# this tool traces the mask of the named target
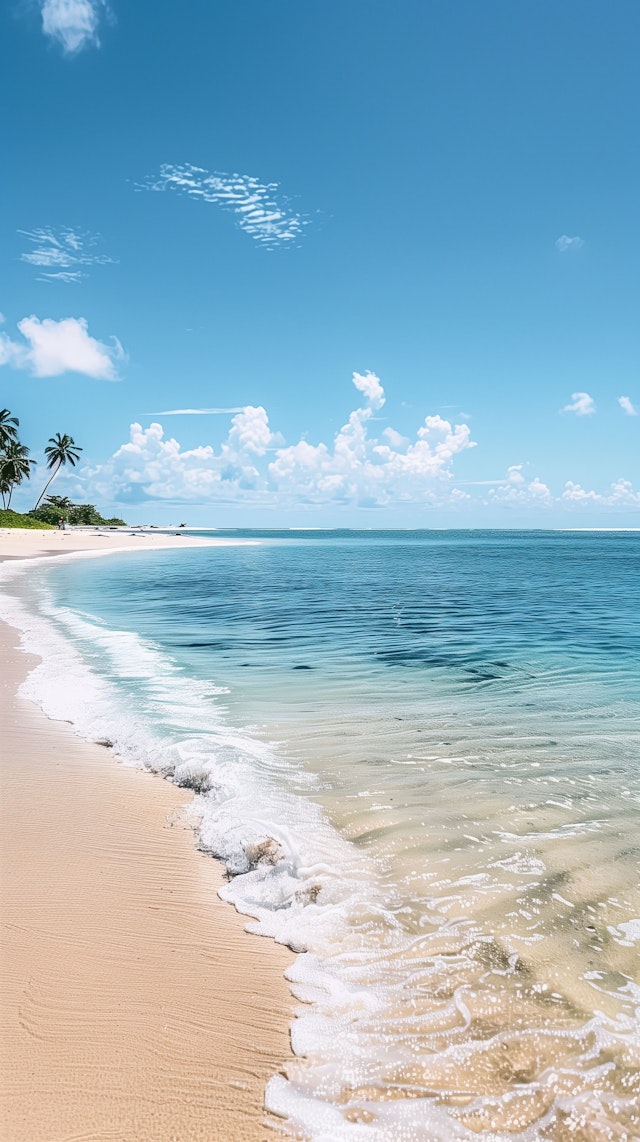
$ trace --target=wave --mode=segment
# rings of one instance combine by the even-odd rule
[[[266,1089],[266,1107],[284,1119],[284,1131],[319,1142],[441,1142],[482,1137],[493,1142],[633,1137],[634,1107],[632,1048],[638,1025],[621,1015],[590,1014],[549,995],[520,959],[480,932],[473,920],[434,905],[416,930],[408,930],[403,902],[381,859],[343,837],[311,797],[318,781],[271,746],[228,722],[225,687],[195,680],[150,639],[109,627],[93,614],[59,606],[44,576],[30,585],[33,605],[26,603],[18,564],[2,568],[1,579],[18,587],[0,598],[1,616],[21,631],[23,649],[42,657],[20,690],[50,717],[70,722],[84,739],[109,745],[123,762],[144,767],[195,793],[189,814],[200,848],[223,861],[230,877],[220,894],[250,919],[247,928],[291,947],[298,956],[286,975],[301,1004],[290,1034],[297,1060],[286,1076],[274,1076]],[[621,936],[634,942],[637,930],[627,923]]]

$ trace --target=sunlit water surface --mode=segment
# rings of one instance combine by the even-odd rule
[[[304,1057],[270,1084],[266,1100],[300,1136],[322,1139],[454,1139],[626,1140],[640,1137],[640,864],[638,746],[640,620],[638,606],[640,536],[630,533],[317,533],[263,534],[258,544],[62,563],[33,571],[20,589],[74,649],[74,669],[97,678],[92,712],[75,707],[70,714],[87,736],[107,736],[125,754],[195,788],[201,844],[225,859],[232,873],[227,895],[266,932],[302,951],[292,971],[293,991],[307,1004],[293,1029],[294,1049]],[[46,664],[37,695],[54,712],[69,713],[58,681]]]

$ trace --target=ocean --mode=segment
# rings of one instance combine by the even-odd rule
[[[121,757],[196,791],[192,819],[200,847],[223,860],[230,874],[222,894],[248,917],[248,928],[289,945],[298,953],[288,978],[301,1007],[291,1030],[297,1061],[267,1084],[266,1107],[283,1118],[283,1131],[316,1142],[447,1142],[452,1139],[584,1142],[640,1139],[640,834],[639,829],[640,535],[632,532],[349,531],[237,531],[217,531],[238,545],[43,561],[3,566],[1,612],[24,631],[25,644],[45,656],[22,688],[52,716],[72,721],[81,736],[113,745]]]

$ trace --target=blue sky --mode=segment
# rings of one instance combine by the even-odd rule
[[[0,293],[0,403],[19,415],[24,439],[38,457],[52,432],[68,432],[83,446],[83,466],[58,478],[54,489],[137,521],[233,526],[638,526],[640,522],[640,383],[638,318],[639,159],[637,147],[639,10],[636,0],[486,0],[342,0],[313,6],[287,0],[234,5],[188,0],[181,4],[88,0],[9,0],[0,14],[9,181],[2,214],[4,276]],[[14,500],[18,509],[32,506],[40,476]],[[175,414],[172,410],[214,408],[231,412]]]

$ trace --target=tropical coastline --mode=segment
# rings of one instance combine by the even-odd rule
[[[188,816],[200,849],[222,860],[229,876],[218,893],[250,919],[247,927],[299,953],[287,966],[268,957],[303,1002],[290,1029],[293,1054],[264,1066],[251,1105],[277,1115],[294,1137],[379,1142],[451,1142],[453,1138],[558,1142],[637,1134],[637,947],[640,940],[637,832],[637,614],[627,606],[628,584],[636,578],[638,550],[634,535],[545,532],[264,531],[238,529],[211,540],[195,534],[42,532],[28,539],[32,553],[52,551],[63,557],[7,562],[2,572],[2,616],[22,632],[22,649],[42,657],[20,690],[69,738],[68,721],[99,762],[133,773],[141,791],[193,791]],[[173,933],[166,928],[154,947],[168,972],[175,955]],[[171,867],[163,860],[163,899],[173,887]],[[124,544],[117,558],[95,558],[112,544]],[[192,1083],[185,1031],[185,1083]],[[247,1126],[251,1139],[263,1129],[260,1118]],[[235,1137],[217,1124],[213,1136]],[[154,1106],[165,1105],[160,1082]],[[140,841],[128,839],[137,860]]]
[[[0,1142],[254,1142],[276,1137],[312,1142],[640,1142],[640,400],[636,323],[639,167],[631,150],[640,98],[639,4],[440,2],[166,5],[118,0],[25,0],[0,6],[10,162],[2,221],[6,289],[0,295],[0,820],[5,871],[2,885]]]
[[[111,750],[79,739],[68,725],[53,721],[16,691],[38,659],[21,651],[17,631],[2,622],[2,916],[2,1067],[4,1078],[1,1135],[15,1142],[87,1137],[153,1140],[222,1138],[242,1142],[271,1136],[263,1108],[265,1082],[291,1057],[288,1036],[292,999],[282,974],[292,958],[288,950],[244,932],[244,920],[217,895],[224,878],[220,864],[199,854],[183,812],[190,794],[143,770],[118,764]],[[0,560],[58,555],[193,546],[204,541],[143,535],[13,531],[0,534]]]

